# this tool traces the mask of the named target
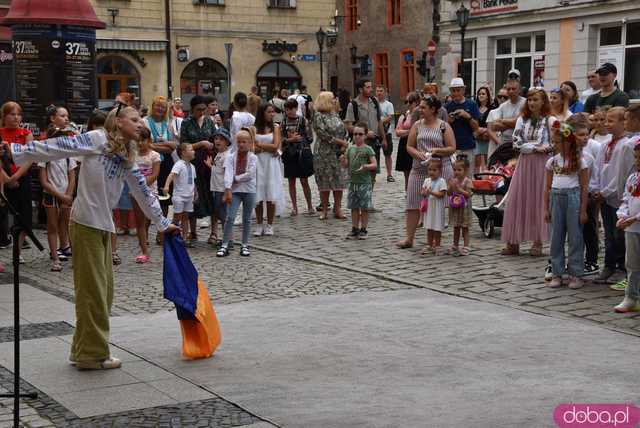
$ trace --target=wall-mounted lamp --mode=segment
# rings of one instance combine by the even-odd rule
[[[112,26],[116,26],[116,18],[119,14],[119,9],[115,8],[109,8],[106,10],[110,13],[112,20]]]

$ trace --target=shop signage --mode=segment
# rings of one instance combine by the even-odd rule
[[[317,55],[313,54],[303,54],[301,55],[297,55],[297,57],[296,57],[298,61],[310,62],[317,61]]]
[[[289,43],[285,41],[279,41],[269,42],[264,40],[262,45],[263,49],[262,50],[272,56],[281,56],[285,53],[293,53],[297,52],[298,46],[294,43]]]
[[[0,63],[5,64],[3,63],[9,62],[13,60],[13,53],[11,52],[7,52],[3,49],[1,50],[0,51]]]
[[[64,103],[73,114],[74,121],[81,123],[86,122],[96,105],[97,97],[96,86],[95,29],[83,27],[40,24],[22,24],[12,26],[12,35],[17,97],[23,108],[24,122],[35,123],[42,127],[46,119],[45,106],[54,103]]]
[[[509,12],[513,11],[518,10],[518,0],[471,0],[470,5],[470,15],[479,15],[488,14]]]

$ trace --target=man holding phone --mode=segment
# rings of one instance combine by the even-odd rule
[[[476,142],[474,134],[479,128],[478,121],[481,115],[477,105],[473,100],[465,98],[465,91],[466,87],[462,78],[453,78],[449,87],[452,100],[445,105],[445,107],[449,115],[448,121],[454,131],[456,142],[456,147],[457,153],[465,154],[472,165],[468,170],[469,177],[475,169],[474,165]]]

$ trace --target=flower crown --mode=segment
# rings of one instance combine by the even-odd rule
[[[558,120],[553,123],[552,127],[559,132],[563,143],[567,143],[570,148],[574,149],[577,143],[575,135],[576,129],[571,125],[565,122],[562,122]],[[567,163],[564,169],[571,171],[573,168],[573,159],[567,159],[566,161]]]

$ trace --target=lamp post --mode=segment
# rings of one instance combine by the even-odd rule
[[[460,6],[456,13],[456,19],[457,23],[460,28],[461,32],[461,46],[460,61],[458,69],[458,75],[464,79],[464,77],[462,74],[463,71],[464,53],[465,31],[469,21],[469,16],[470,10],[465,7],[463,0]]]
[[[323,50],[325,41],[327,34],[321,27],[316,33],[316,37],[319,47],[320,74],[320,84],[321,92],[325,90],[324,86],[323,67]]]

